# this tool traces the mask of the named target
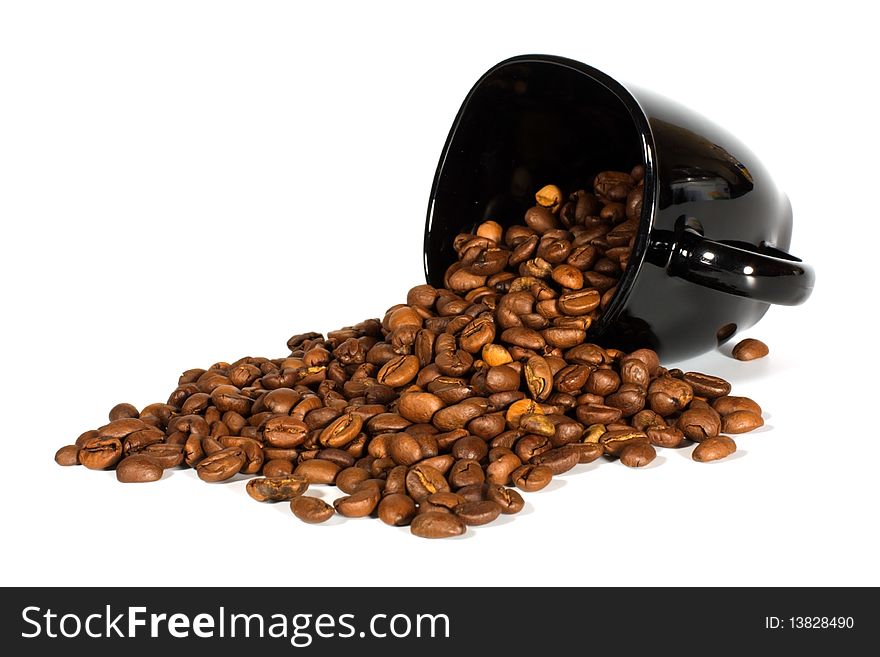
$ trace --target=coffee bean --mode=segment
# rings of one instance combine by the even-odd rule
[[[732,454],[736,451],[736,444],[729,436],[719,435],[705,440],[697,445],[693,452],[692,456],[693,460],[700,462],[707,462],[722,459]]]
[[[422,464],[412,466],[408,472],[406,478],[406,491],[409,496],[413,498],[416,502],[420,502],[425,499],[430,495],[434,493],[450,490],[449,485],[441,473],[433,467]]]
[[[684,440],[684,433],[676,427],[648,427],[645,431],[650,442],[654,445],[667,448],[675,448],[680,446]]]
[[[721,419],[719,414],[711,408],[691,408],[680,415],[677,426],[683,433],[686,438],[697,442],[701,442],[707,438],[718,435],[721,429]]]
[[[254,499],[260,502],[273,501],[288,501],[304,493],[308,487],[308,481],[303,477],[292,475],[281,475],[283,476],[257,478],[249,480],[246,486],[247,493]]]
[[[748,338],[741,341],[733,347],[732,354],[735,359],[742,361],[749,361],[765,357],[769,354],[769,349],[766,344],[756,339]]]
[[[527,492],[532,492],[540,490],[547,486],[552,479],[553,473],[550,467],[543,465],[535,465],[529,464],[517,468],[511,475],[512,482],[518,488]]]
[[[760,416],[762,415],[762,410],[760,406],[752,400],[746,397],[726,396],[714,400],[712,406],[722,417],[737,411],[748,411]]]
[[[627,467],[642,467],[651,463],[656,457],[656,449],[650,444],[642,442],[637,442],[633,444],[626,445],[620,453],[620,462]]]
[[[69,445],[61,448],[55,453],[55,462],[62,466],[71,466],[80,464],[79,457],[80,448],[75,445]]]
[[[123,483],[140,483],[157,481],[162,478],[163,468],[150,457],[136,454],[125,458],[120,461],[116,468],[116,474],[117,480]]]
[[[411,523],[416,513],[416,505],[414,500],[407,495],[402,493],[394,493],[386,496],[381,500],[378,506],[378,516],[383,523],[393,526],[405,526]]]
[[[291,510],[295,516],[304,522],[311,524],[323,523],[330,519],[335,513],[335,508],[320,499],[315,497],[302,495],[293,499],[290,504]]]
[[[109,413],[109,419],[111,422],[118,419],[135,418],[139,418],[139,413],[136,407],[128,403],[121,403],[114,406]]]
[[[731,384],[722,378],[695,372],[688,372],[684,374],[683,380],[692,386],[694,394],[711,399],[718,398],[729,394],[731,390]]]
[[[438,411],[444,407],[444,403],[440,398],[433,394],[426,392],[413,392],[401,395],[398,402],[397,411],[401,416],[410,421],[416,423],[423,423],[430,422],[433,415]]]
[[[485,480],[485,473],[477,460],[471,459],[462,459],[455,462],[451,468],[448,475],[448,480],[450,485],[455,488],[482,484]]]
[[[283,459],[272,459],[264,462],[262,470],[262,475],[268,478],[277,477],[281,477],[292,474],[293,470],[293,465],[291,461]]]
[[[196,472],[200,479],[207,482],[217,482],[227,480],[239,472],[246,462],[244,451],[241,447],[228,447],[214,453],[201,460],[196,467]]]
[[[114,466],[122,458],[123,452],[122,444],[119,438],[115,437],[108,437],[96,436],[85,441],[81,447],[79,453],[79,459],[81,464],[90,469],[106,469]]]
[[[568,445],[552,449],[530,459],[531,464],[547,467],[553,475],[560,475],[574,468],[580,462],[580,454],[578,450],[572,446]]]
[[[179,444],[174,444],[156,443],[148,446],[138,453],[148,457],[164,469],[168,469],[183,465],[185,456],[184,446]]]
[[[311,484],[332,484],[341,469],[338,465],[330,461],[315,459],[301,462],[294,470],[293,474],[304,478]]]
[[[370,477],[370,473],[368,471],[358,467],[349,467],[340,471],[337,475],[335,481],[336,486],[345,493],[350,494],[354,492],[358,485]]]
[[[495,502],[501,507],[501,513],[506,515],[519,513],[524,508],[524,501],[521,495],[516,490],[496,485],[489,485],[485,493],[485,498]]]
[[[502,511],[501,505],[494,501],[490,500],[484,500],[480,501],[475,501],[465,502],[456,507],[455,514],[466,526],[478,526],[487,524],[492,522],[498,518]]]
[[[591,463],[596,460],[606,452],[603,444],[596,442],[586,442],[582,443],[575,443],[571,444],[571,448],[578,454],[578,464],[586,464]]]
[[[464,534],[466,529],[465,525],[460,518],[455,515],[448,513],[430,512],[415,516],[410,525],[411,533],[422,538],[445,538],[457,536]]]
[[[721,430],[727,433],[739,434],[748,432],[760,427],[764,424],[763,418],[759,415],[750,411],[740,410],[724,415],[721,419]]]
[[[377,506],[381,498],[381,491],[376,487],[368,487],[360,488],[350,495],[338,498],[334,502],[334,506],[337,512],[341,515],[352,518],[357,518],[369,516]]]

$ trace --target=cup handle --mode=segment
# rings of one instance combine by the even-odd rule
[[[797,305],[802,303],[810,296],[815,280],[813,267],[784,252],[772,249],[779,257],[721,242],[706,239],[697,231],[689,227],[680,232],[669,263],[668,270],[670,274],[700,285],[731,294],[769,303],[784,305]]]

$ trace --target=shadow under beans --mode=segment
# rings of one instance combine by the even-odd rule
[[[713,461],[701,462],[693,461],[692,454],[694,450],[677,450],[677,452],[681,457],[694,462],[700,465],[714,465],[721,464],[737,460],[745,456],[748,452],[747,450],[743,450],[739,449],[731,455],[724,458]]]

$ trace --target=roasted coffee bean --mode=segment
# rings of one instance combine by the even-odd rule
[[[309,483],[304,477],[293,475],[281,475],[283,476],[257,478],[249,480],[246,486],[247,493],[254,499],[260,502],[270,501],[274,502],[291,500],[301,495],[307,490]]]
[[[656,378],[647,389],[648,401],[651,409],[664,417],[679,411],[684,410],[693,398],[693,390],[688,382],[668,376]]]
[[[630,417],[643,409],[645,405],[646,395],[645,388],[637,384],[629,383],[624,383],[612,394],[606,396],[606,404],[621,411],[623,417]]]
[[[621,409],[603,405],[595,404],[577,406],[576,411],[577,420],[587,425],[615,423],[622,418],[623,414]]]
[[[570,470],[578,464],[580,460],[580,453],[573,446],[565,445],[545,452],[532,458],[529,462],[534,465],[540,465],[548,467],[553,475],[557,475],[562,474]]]
[[[393,435],[390,440],[389,451],[391,457],[396,464],[410,466],[422,459],[422,450],[417,440],[405,432],[401,432]]]
[[[109,419],[111,422],[118,419],[135,418],[139,418],[139,413],[136,407],[128,403],[121,403],[114,406],[109,413]]]
[[[732,354],[735,359],[742,361],[749,361],[765,357],[769,354],[769,349],[766,344],[756,339],[748,338],[741,341],[733,347]]]
[[[506,515],[519,513],[524,508],[524,501],[521,495],[516,490],[497,485],[489,485],[485,493],[485,498],[495,502],[501,507],[501,513]]]
[[[527,464],[516,469],[511,475],[512,482],[518,488],[527,492],[532,492],[540,490],[547,486],[552,479],[553,471],[546,465],[539,465]]]
[[[623,449],[630,444],[643,443],[648,443],[647,436],[644,432],[637,431],[633,429],[621,429],[606,431],[599,440],[603,445],[607,454],[614,456],[619,456]]]
[[[75,445],[69,445],[59,449],[55,455],[55,462],[62,466],[71,466],[80,464],[79,457],[80,448]]]
[[[605,453],[604,445],[598,442],[584,442],[580,443],[574,443],[569,446],[578,454],[578,464],[586,464],[591,463],[596,460]]]
[[[394,493],[384,496],[378,506],[378,517],[386,524],[393,526],[405,526],[411,523],[416,514],[416,505],[414,500],[406,494],[400,493]]]
[[[712,406],[722,417],[737,411],[748,411],[760,416],[762,415],[762,410],[759,405],[749,398],[745,397],[731,396],[726,396],[713,400]]]
[[[341,469],[338,465],[330,461],[315,459],[311,459],[300,463],[294,470],[293,474],[305,478],[311,484],[332,484]]]
[[[697,445],[693,452],[692,456],[693,460],[700,462],[708,462],[722,459],[732,454],[736,451],[736,444],[729,436],[719,435],[705,440]]]
[[[512,451],[504,454],[497,459],[490,462],[486,469],[486,479],[490,484],[501,485],[505,485],[510,481],[510,477],[513,472],[522,465],[521,461]]]
[[[485,473],[477,460],[471,459],[462,459],[455,462],[451,467],[448,474],[448,480],[450,485],[454,488],[458,488],[480,484],[485,481]]]
[[[453,514],[436,512],[428,512],[416,516],[412,520],[410,526],[411,533],[422,538],[445,538],[457,536],[464,534],[466,529],[465,525],[460,518]]]
[[[764,424],[763,418],[754,412],[743,410],[725,414],[721,419],[721,430],[727,433],[739,434],[748,432],[760,427]]]
[[[455,514],[465,525],[472,526],[478,526],[487,524],[492,522],[498,518],[502,511],[500,504],[491,500],[482,500],[465,502],[456,507]]]
[[[271,478],[272,477],[281,477],[292,474],[293,470],[293,464],[291,461],[283,459],[273,459],[264,462],[262,470],[263,476]]]
[[[450,490],[449,485],[440,471],[428,465],[423,464],[419,464],[412,467],[408,472],[406,478],[406,491],[409,496],[413,498],[416,502],[420,502],[432,494],[439,492],[447,492]]]
[[[319,440],[321,444],[330,447],[337,448],[342,447],[354,440],[363,427],[363,420],[359,415],[352,413],[346,413],[337,418],[322,430]]]
[[[651,463],[656,457],[656,450],[651,444],[642,442],[636,442],[636,443],[625,446],[620,454],[620,462],[627,467],[642,467]]]
[[[196,467],[196,472],[200,479],[207,482],[217,482],[226,480],[238,473],[245,464],[246,458],[244,451],[241,447],[228,447],[214,453],[202,459]]]
[[[438,411],[444,407],[444,402],[437,396],[428,392],[410,392],[400,396],[397,407],[397,411],[401,416],[410,421],[416,423],[423,423],[430,422],[433,415]]]
[[[148,446],[138,454],[147,456],[159,465],[164,469],[174,468],[183,464],[185,458],[184,445],[174,444],[157,443]]]
[[[662,447],[669,448],[675,448],[680,446],[684,440],[684,434],[678,427],[648,427],[645,431],[651,444]]]
[[[407,355],[393,358],[383,365],[381,369],[377,372],[376,378],[379,383],[393,387],[399,387],[407,384],[415,378],[419,370],[419,364],[417,356]]]
[[[333,503],[337,513],[346,517],[355,518],[365,517],[370,515],[375,510],[381,499],[381,491],[376,487],[366,486],[368,487],[359,487],[355,492],[350,495],[338,498]]]
[[[158,481],[162,476],[164,468],[148,456],[136,454],[122,459],[116,467],[116,474],[117,480],[123,483],[140,483]]]
[[[335,508],[320,499],[315,497],[303,495],[293,499],[290,504],[291,510],[296,517],[302,521],[311,524],[315,524],[324,522],[330,519],[335,513]]]
[[[721,378],[696,372],[688,372],[684,374],[683,380],[692,386],[693,394],[710,399],[718,398],[729,394],[731,390],[730,383]]]
[[[122,444],[119,438],[115,437],[110,437],[96,436],[85,441],[81,447],[79,453],[79,459],[81,464],[90,469],[106,469],[114,466],[122,458],[123,452]]]
[[[721,429],[721,419],[718,413],[710,408],[692,408],[682,413],[677,422],[678,427],[688,439],[698,442],[701,442],[707,438],[718,435]]]
[[[288,416],[277,416],[266,421],[262,428],[261,433],[264,441],[271,447],[284,448],[291,448],[296,447],[304,443],[308,436],[308,426],[300,419]]]

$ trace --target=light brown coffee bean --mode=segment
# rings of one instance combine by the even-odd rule
[[[722,417],[731,413],[738,411],[748,411],[756,414],[762,416],[762,409],[758,404],[749,398],[738,396],[725,396],[714,400],[712,406]]]
[[[246,462],[246,457],[244,451],[241,447],[234,446],[221,449],[202,459],[196,467],[196,472],[200,479],[207,482],[215,482],[224,481],[232,477],[239,472]]]
[[[625,446],[620,454],[620,462],[627,467],[642,467],[651,463],[656,457],[656,450],[651,444],[642,442],[636,442],[636,443]]]
[[[465,533],[466,527],[462,520],[452,513],[429,512],[415,516],[410,525],[410,529],[412,534],[419,537],[432,539],[439,538],[447,538],[461,535]]]
[[[524,501],[519,492],[514,489],[496,485],[489,485],[486,489],[485,498],[495,502],[501,507],[501,513],[507,515],[519,513],[524,508]]]
[[[293,474],[304,478],[311,484],[332,484],[341,469],[338,465],[330,461],[318,459],[312,459],[299,463],[296,467]]]
[[[724,415],[721,420],[721,430],[727,433],[739,434],[749,432],[760,427],[764,424],[763,418],[759,415],[750,411],[740,410]]]
[[[416,505],[414,500],[407,495],[402,493],[394,493],[385,496],[380,502],[378,506],[378,516],[380,520],[386,524],[393,526],[405,526],[411,523],[416,514]]]
[[[280,476],[256,478],[249,480],[246,486],[247,493],[254,499],[260,502],[268,502],[289,501],[301,495],[307,490],[309,483],[304,477],[293,475],[284,475]]]
[[[497,502],[490,500],[464,502],[456,507],[454,513],[466,526],[481,526],[492,522],[498,518],[502,511],[501,507]]]
[[[693,460],[700,462],[707,462],[722,459],[732,454],[736,451],[736,444],[729,436],[719,435],[705,440],[697,445],[693,452],[692,456]]]
[[[756,339],[748,338],[741,341],[733,347],[732,354],[735,359],[742,361],[749,361],[765,357],[769,354],[769,349],[766,344]]]
[[[330,519],[335,513],[335,508],[320,499],[315,497],[303,495],[293,499],[290,504],[291,510],[296,517],[302,521],[311,524],[323,523]]]
[[[731,390],[731,386],[729,382],[719,377],[696,372],[688,372],[684,374],[683,380],[691,385],[695,395],[711,399],[722,397],[729,394]]]
[[[135,454],[122,459],[116,467],[116,476],[118,481],[124,483],[141,483],[158,481],[162,476],[164,469],[152,459],[147,456]]]
[[[80,464],[79,457],[80,448],[75,445],[69,445],[61,448],[57,451],[54,458],[57,463],[62,466],[71,466]]]
[[[511,480],[516,487],[527,492],[534,492],[542,489],[548,485],[552,479],[553,473],[550,467],[543,465],[526,464],[513,471],[511,475]]]

